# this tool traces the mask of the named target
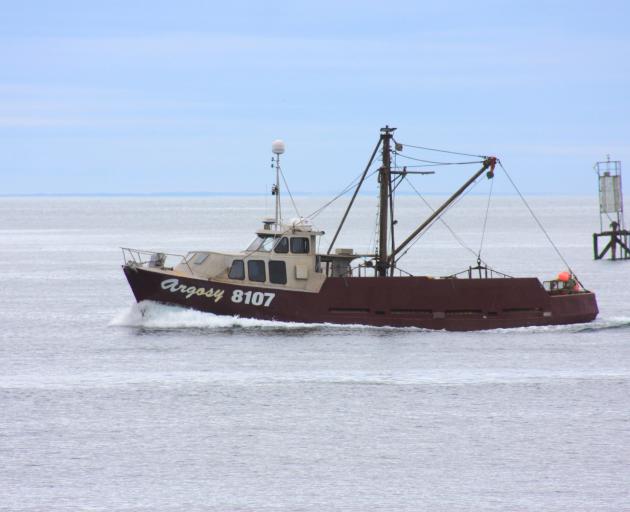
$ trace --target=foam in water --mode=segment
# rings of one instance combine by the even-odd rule
[[[287,328],[285,329],[312,327],[312,324],[282,322],[244,318],[233,316],[223,316],[180,307],[161,304],[149,301],[145,301],[133,305],[127,310],[122,312],[111,321],[109,325],[116,326],[141,327],[159,329],[198,328],[232,328],[236,327],[253,328]]]
[[[184,328],[219,329],[241,328],[245,329],[302,330],[307,329],[311,330],[331,328],[337,329],[390,330],[388,331],[444,332],[411,327],[400,328],[392,327],[380,327],[361,325],[342,325],[326,323],[321,324],[274,321],[219,315],[176,306],[162,304],[149,301],[143,301],[120,313],[110,322],[109,326],[138,327],[156,329],[180,329]],[[495,333],[503,335],[512,332],[530,333],[583,332],[630,328],[630,317],[618,317],[604,318],[600,317],[593,322],[580,324],[523,327],[483,331],[489,334]]]
[[[116,316],[108,325],[113,326],[138,327],[157,329],[179,329],[184,328],[219,329],[242,328],[246,329],[293,330],[313,330],[330,328],[355,330],[360,329],[385,329],[397,331],[404,330],[422,330],[415,328],[407,328],[403,329],[388,327],[383,328],[361,325],[342,325],[326,323],[307,323],[274,321],[221,315],[147,301],[137,304],[133,304],[130,308]]]

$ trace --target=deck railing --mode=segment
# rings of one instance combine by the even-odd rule
[[[448,276],[444,276],[444,278],[458,278],[464,276],[470,279],[487,279],[504,278],[511,279],[514,277],[491,268],[490,266],[479,264],[476,266],[470,266],[464,270]]]
[[[166,269],[172,269],[179,263],[186,264],[191,274],[193,273],[191,268],[185,255],[171,253],[152,251],[121,247],[124,262],[128,265],[143,267],[150,267]],[[169,266],[169,260],[172,261],[175,257],[178,261]]]

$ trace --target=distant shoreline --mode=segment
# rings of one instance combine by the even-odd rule
[[[143,193],[137,192],[131,193],[117,192],[115,193],[28,193],[0,194],[0,197],[229,197],[240,196],[253,197],[258,196],[263,197],[268,194],[257,193],[205,192],[178,192],[174,193],[164,192],[159,192]]]
[[[28,193],[0,194],[0,198],[68,198],[72,197],[81,198],[98,198],[135,197],[139,198],[162,197],[263,197],[270,195],[266,193],[238,192],[180,192],[124,193],[120,192],[118,193]],[[525,192],[525,195],[540,197],[591,197],[591,194],[579,194],[571,195],[546,193],[542,192],[536,193],[531,193]],[[330,192],[306,193],[302,192],[292,193],[296,197],[329,197],[336,196],[338,193]],[[425,192],[424,195],[429,196],[448,196],[450,192]],[[398,196],[415,197],[415,193],[402,191],[397,194]],[[506,197],[516,196],[516,193],[503,193],[494,195]],[[469,196],[486,196],[488,193],[470,193]],[[359,196],[368,197],[374,195],[369,193],[358,193]],[[592,197],[597,197],[593,193]]]

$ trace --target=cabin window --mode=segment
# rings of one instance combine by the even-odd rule
[[[193,263],[196,265],[200,265],[201,264],[207,259],[208,255],[208,253],[197,253]]]
[[[297,254],[305,254],[309,252],[309,239],[304,237],[292,237],[291,240],[291,252]]]
[[[257,236],[257,238],[248,246],[247,251],[252,251],[270,252],[273,247],[274,243],[274,236]]]
[[[230,279],[234,279],[243,280],[245,277],[244,264],[243,260],[233,260],[231,267],[229,271],[228,276]]]
[[[286,265],[284,261],[269,261],[268,265],[269,267],[269,279],[271,283],[278,284],[286,284],[287,280]]]
[[[257,251],[269,252],[272,250],[274,243],[275,239],[272,237],[264,237],[260,246]]]
[[[247,248],[246,251],[257,251],[260,246],[263,240],[263,238],[259,236],[257,236],[250,244]]]
[[[248,260],[247,264],[248,270],[248,276],[250,281],[254,281],[263,282],[266,280],[265,265],[264,261],[260,260]]]
[[[289,252],[289,245],[288,238],[286,237],[281,237],[277,242],[274,249],[275,252],[284,254]]]

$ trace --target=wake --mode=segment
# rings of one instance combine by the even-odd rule
[[[286,322],[217,315],[211,313],[148,301],[133,305],[120,313],[110,321],[109,325],[119,327],[131,327],[160,330],[197,329],[208,330],[250,330],[300,332],[330,330],[356,332],[360,330],[397,332],[440,333],[446,334],[446,331],[437,331],[414,327],[380,327],[355,324],[345,325],[326,323],[315,324],[311,323]],[[522,327],[457,333],[462,335],[479,333],[504,335],[511,333],[531,334],[552,333],[585,333],[612,330],[630,330],[630,317],[600,317],[593,322],[580,324]]]
[[[235,329],[273,331],[315,331],[332,329],[353,331],[371,329],[395,331],[424,331],[424,329],[412,328],[377,327],[361,325],[344,325],[325,323],[305,323],[255,319],[221,315],[147,301],[132,305],[128,310],[122,312],[110,321],[109,326],[134,327],[160,330],[179,329],[229,330]]]

